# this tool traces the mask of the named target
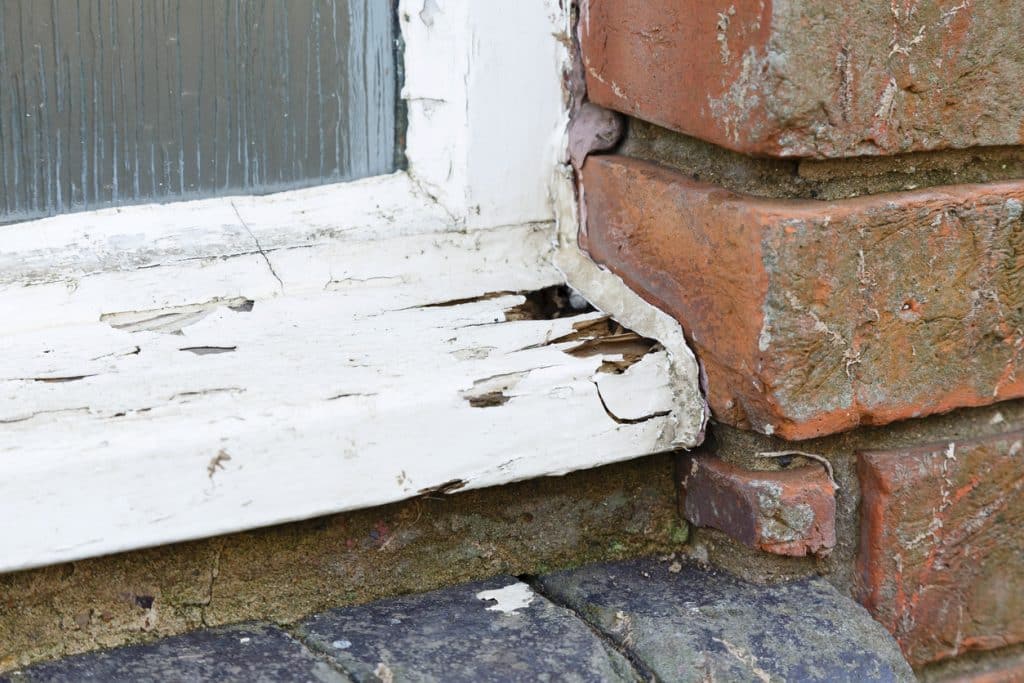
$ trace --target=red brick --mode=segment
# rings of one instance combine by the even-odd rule
[[[975,671],[940,677],[935,678],[936,683],[1019,683],[1024,680],[1024,656],[1018,656],[995,662],[985,662]]]
[[[1024,18],[1024,2],[964,2],[960,0],[887,1],[837,0],[732,0],[591,0],[582,3],[580,35],[589,96],[593,102],[745,153],[792,157],[840,157],[1024,142],[1024,102],[1020,97],[1024,65],[1024,44],[1019,34]]]
[[[858,597],[871,613],[893,633],[910,662],[915,666],[976,650],[988,650],[1024,641],[1024,495],[1024,430],[989,438],[859,454],[858,468],[862,491],[860,546],[857,559]]]
[[[686,455],[683,459],[682,468],[685,517],[694,524],[719,529],[742,543],[771,553],[790,556],[827,555],[835,544],[835,502],[832,482],[823,467],[813,466],[777,471],[754,471],[741,468],[711,456]]]
[[[792,439],[803,439],[850,429],[1024,396],[1024,372],[1018,373],[1024,342],[1024,181],[944,187],[834,201],[765,199],[736,194],[651,163],[613,155],[589,157],[581,176],[588,221],[580,242],[594,259],[621,276],[635,291],[680,321],[708,376],[708,400],[718,421]]]

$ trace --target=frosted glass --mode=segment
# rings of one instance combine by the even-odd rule
[[[255,194],[382,174],[396,168],[396,69],[393,0],[0,0],[0,223],[104,206],[231,194]]]

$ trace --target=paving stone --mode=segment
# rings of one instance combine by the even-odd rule
[[[307,643],[324,651],[358,681],[600,681],[631,681],[638,680],[626,659],[602,642],[583,621],[532,591],[527,585],[511,577],[500,577],[486,581],[324,613],[308,619],[299,629]]]
[[[570,606],[617,643],[630,649],[648,670],[663,681],[914,681],[914,676],[891,636],[851,599],[842,596],[828,582],[818,578],[768,586],[752,585],[722,572],[652,560],[643,560],[595,566],[543,576],[539,582],[546,594],[555,601]]]
[[[269,625],[250,624],[202,631],[165,639],[149,644],[79,655],[35,666],[10,675],[8,679],[0,678],[5,683],[44,681],[48,683],[99,681],[106,683],[156,681],[215,681],[219,683],[244,682],[342,683],[350,679],[316,656],[281,630]]]

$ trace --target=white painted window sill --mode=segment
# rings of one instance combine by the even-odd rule
[[[410,172],[262,197],[237,197],[76,213],[0,229],[0,572],[296,520],[403,499],[427,491],[453,491],[566,472],[698,442],[704,414],[696,386],[696,366],[677,325],[579,254],[574,245],[574,200],[562,166],[566,112],[561,88],[568,19],[558,0],[529,0],[511,5],[458,0],[402,0],[399,10],[406,47]],[[579,341],[557,341],[600,314],[592,311],[555,319],[506,319],[527,292],[564,283],[567,279],[601,309],[622,312],[621,323],[665,345],[617,375],[598,372],[617,353],[569,354]]]

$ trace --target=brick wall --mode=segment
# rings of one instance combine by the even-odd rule
[[[1024,413],[1024,311],[1024,99],[1019,95],[1024,53],[1017,29],[1024,21],[1024,0],[990,3],[955,0],[821,1],[590,0],[581,4],[578,34],[589,102],[622,116],[623,139],[577,163],[584,211],[579,244],[597,261],[680,322],[705,372],[714,439],[679,463],[684,510],[717,561],[759,578],[817,570],[850,591],[892,632],[921,676],[980,676],[1020,670],[1018,645],[1024,638]]]

